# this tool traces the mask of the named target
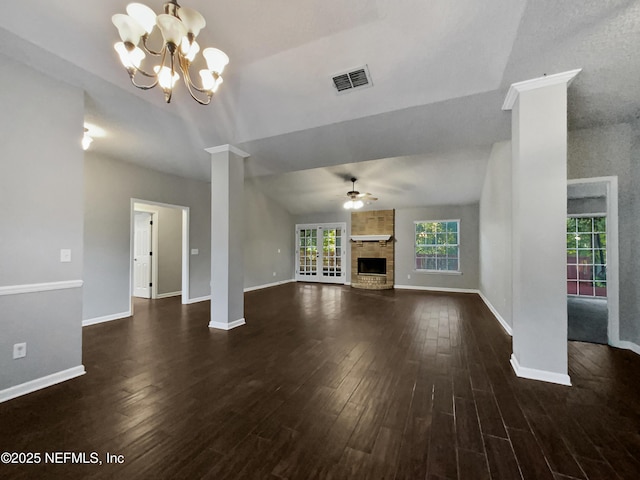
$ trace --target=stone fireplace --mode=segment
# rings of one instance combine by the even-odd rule
[[[351,287],[374,290],[390,289],[394,288],[394,225],[395,219],[394,210],[379,210],[381,211],[352,212],[351,225]]]

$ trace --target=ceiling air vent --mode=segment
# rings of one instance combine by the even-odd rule
[[[365,66],[350,70],[350,71],[332,76],[333,84],[336,89],[338,94],[346,93],[355,89],[359,89],[373,86],[367,64]]]

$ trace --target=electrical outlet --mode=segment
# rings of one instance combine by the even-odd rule
[[[199,249],[195,248],[192,248],[191,251],[191,255],[198,255],[199,253]]]
[[[60,252],[60,262],[64,263],[68,263],[71,262],[71,250],[69,249],[61,249]]]
[[[411,279],[411,275],[409,273],[407,276],[408,279]]]
[[[275,277],[276,276],[276,272],[273,272],[273,276]]]
[[[26,347],[27,347],[26,343],[18,343],[13,345],[13,359],[17,359],[22,358],[26,356]]]

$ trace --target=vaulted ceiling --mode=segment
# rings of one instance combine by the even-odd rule
[[[86,92],[86,119],[107,132],[91,146],[95,152],[166,172],[207,180],[211,175],[205,148],[230,142],[251,154],[246,166],[247,175],[261,178],[257,184],[294,213],[339,209],[334,197],[350,188],[347,176],[359,176],[363,188],[381,197],[377,206],[408,206],[477,201],[491,144],[510,137],[510,115],[499,108],[510,83],[577,68],[584,68],[569,89],[569,117],[571,129],[632,120],[640,113],[640,58],[640,3],[636,0],[486,0],[361,0],[239,1],[182,0],[182,4],[199,10],[209,22],[199,37],[200,45],[219,47],[232,59],[225,73],[225,81],[212,105],[200,107],[179,88],[171,104],[165,104],[160,91],[141,92],[132,86],[112,47],[118,35],[110,20],[114,13],[124,12],[128,0],[89,2],[85,0],[23,0],[4,5],[0,25],[3,52],[60,79],[82,87]],[[367,64],[374,87],[338,96],[330,83],[332,75]],[[161,10],[162,1],[145,0],[156,12]]]

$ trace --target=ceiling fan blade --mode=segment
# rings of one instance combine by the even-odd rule
[[[371,199],[376,200],[377,200],[377,197],[373,197],[373,195],[372,194],[367,192],[368,193],[359,194],[358,197],[363,198]]]

